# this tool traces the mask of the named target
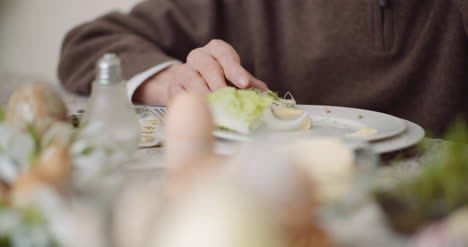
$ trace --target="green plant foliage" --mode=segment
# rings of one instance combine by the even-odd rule
[[[35,145],[35,149],[33,153],[31,154],[30,161],[31,164],[34,164],[36,160],[40,157],[41,149],[42,151],[41,142],[41,137],[39,133],[35,127],[31,124],[26,125],[26,129],[31,136],[33,137]]]
[[[382,191],[376,191],[375,195],[379,203],[385,208],[389,203],[398,205],[400,211],[407,211],[405,214],[414,216],[422,223],[435,219],[447,216],[454,211],[468,204],[468,127],[466,121],[458,120],[450,129],[445,139],[450,140],[445,150],[442,150],[442,155],[432,159],[423,169],[418,177],[401,181],[392,190]]]
[[[448,134],[446,139],[452,141],[439,159],[432,160],[424,170],[418,179],[406,185],[401,186],[404,192],[408,193],[407,197],[413,197],[418,204],[422,206],[429,202],[439,202],[446,210],[453,210],[462,206],[468,203],[468,187],[466,183],[468,178],[468,127],[464,121],[457,121]]]
[[[4,109],[2,105],[0,105],[0,122],[6,121],[5,120],[5,113]]]

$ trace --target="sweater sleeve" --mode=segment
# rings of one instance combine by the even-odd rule
[[[462,19],[464,25],[465,31],[468,37],[468,0],[455,0],[458,2],[461,13]]]
[[[128,79],[158,64],[174,60],[184,61],[188,53],[193,49],[203,45],[217,36],[221,18],[218,10],[219,0],[146,0],[137,5],[128,13],[112,12],[95,20],[81,25],[75,28],[67,34],[63,42],[58,69],[58,77],[65,88],[80,94],[89,94],[91,83],[94,79],[95,62],[104,54],[108,52],[117,53],[122,60],[124,78]]]

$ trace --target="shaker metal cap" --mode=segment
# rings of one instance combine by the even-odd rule
[[[104,84],[106,85],[111,84],[118,83],[122,81],[121,62],[120,58],[116,54],[112,53],[107,53],[101,57],[96,66],[96,82],[100,84]]]

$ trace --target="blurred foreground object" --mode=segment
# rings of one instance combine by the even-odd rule
[[[468,208],[466,207],[462,209],[455,212],[451,216],[444,220],[439,222],[434,223],[425,228],[421,231],[414,237],[413,246],[416,247],[425,247],[429,246],[434,247],[443,247],[447,246],[454,247],[463,247],[468,246]]]
[[[6,122],[0,122],[1,141],[0,162],[0,180],[6,187],[5,193],[7,199],[15,202],[19,200],[26,200],[34,194],[35,190],[46,184],[64,192],[68,189],[67,183],[71,180],[71,163],[69,149],[72,138],[72,129],[66,122],[67,111],[64,103],[57,92],[48,84],[32,82],[16,90],[10,98],[6,115]]]
[[[46,185],[36,189],[34,194],[31,194],[27,201],[7,203],[4,202],[4,197],[0,194],[0,246],[5,247],[80,247],[84,246],[93,247],[106,247],[107,237],[102,228],[103,220],[100,212],[95,207],[91,207],[92,204],[77,198],[73,200],[68,200]]]
[[[165,149],[166,160],[169,170],[173,170],[190,162],[195,161],[202,157],[209,156],[214,156],[213,152],[214,144],[214,138],[212,134],[214,127],[212,116],[203,98],[196,97],[185,94],[180,94],[170,107],[167,120],[168,122],[166,129],[167,141]]]
[[[439,221],[459,209],[468,205],[468,187],[466,183],[468,176],[468,127],[464,121],[459,121],[453,126],[446,139],[454,141],[448,144],[442,155],[435,157],[424,167],[420,173],[409,178],[394,181],[393,185],[388,188],[377,188],[375,194],[377,200],[385,213],[390,224],[395,231],[406,234],[412,234],[418,231],[423,227],[435,221]]]
[[[459,210],[454,213],[447,219],[446,223],[448,227],[448,233],[451,238],[459,245],[457,246],[468,246],[468,206],[465,206],[465,207]]]
[[[46,184],[54,188],[58,191],[68,194],[71,190],[72,162],[70,151],[70,146],[72,142],[72,137],[73,131],[71,126],[63,122],[55,122],[49,129],[41,139],[41,151],[36,161],[32,164],[31,169],[23,172],[18,178],[13,188],[14,201],[20,201],[25,200],[33,195],[34,191],[41,183]]]
[[[250,199],[254,203],[261,209],[281,232],[287,246],[331,246],[331,241],[328,234],[318,222],[319,210],[322,206],[319,193],[322,189],[305,168],[292,159],[288,146],[293,145],[294,140],[280,136],[269,135],[262,137],[255,141],[244,146],[239,155],[229,162],[228,170],[236,183]]]
[[[0,115],[0,189],[3,193],[15,195],[24,194],[26,199],[38,184],[49,185],[63,193],[69,193],[71,185],[83,188],[90,184],[95,183],[112,168],[109,164],[121,164],[129,159],[130,155],[137,149],[140,135],[140,127],[134,110],[125,93],[124,83],[120,80],[120,62],[114,55],[107,55],[98,65],[99,71],[98,75],[99,85],[95,85],[102,94],[96,96],[88,114],[96,121],[91,124],[79,129],[73,129],[67,122],[67,111],[65,105],[59,95],[50,85],[34,82],[19,88],[11,95],[5,117]],[[105,119],[104,123],[100,120]]]
[[[105,235],[95,230],[102,224],[100,219],[92,214],[96,209],[87,210],[83,209],[90,206],[76,198],[73,180],[78,179],[83,172],[77,164],[80,158],[87,156],[88,152],[78,154],[73,152],[72,148],[79,139],[77,134],[80,130],[73,129],[66,121],[66,111],[59,96],[54,93],[52,89],[41,84],[32,83],[17,90],[12,96],[6,116],[6,120],[0,115],[0,246],[23,247],[36,247],[65,246],[69,247],[90,246],[103,247]],[[92,157],[87,161],[96,161]],[[96,190],[91,192],[97,194]]]
[[[122,78],[121,65],[120,59],[114,54],[106,54],[96,63],[96,78],[92,85],[92,92],[89,100],[88,105],[75,140],[71,147],[75,170],[73,175],[75,187],[81,190],[88,190],[100,183],[100,179],[106,174],[122,165],[130,160],[138,148],[140,137],[140,125],[138,121],[137,114],[126,93],[125,83]]]
[[[105,149],[110,153],[114,154],[114,163],[121,163],[129,159],[138,148],[138,144],[140,139],[140,127],[135,110],[126,93],[126,85],[122,78],[121,65],[120,59],[114,54],[106,54],[96,63],[96,78],[92,85],[92,90],[87,109],[84,117],[83,128],[80,132],[80,137],[87,140],[94,146]]]
[[[254,149],[245,148],[252,151],[231,160],[214,155],[212,134],[213,122],[208,107],[203,99],[188,95],[180,95],[171,106],[168,121],[166,159],[168,163],[169,177],[165,187],[169,204],[165,209],[168,215],[158,227],[154,246],[302,246],[328,246],[329,242],[326,234],[314,221],[314,212],[317,207],[313,186],[308,177],[303,175],[300,168],[288,162],[282,152],[266,155],[264,147],[270,147],[270,145],[260,146]],[[269,163],[268,157],[276,159]],[[190,125],[185,124],[190,121]]]
[[[352,177],[354,172],[355,160],[355,156],[353,150],[343,142],[337,139],[331,138],[310,138],[295,141],[288,146],[290,157],[294,163],[302,167],[316,184],[318,189],[317,193],[320,200],[324,203],[336,200],[344,196],[351,188]]]
[[[42,208],[36,205],[31,205],[19,207],[8,206],[2,201],[2,197],[0,194],[0,246],[9,247],[39,247],[62,246],[57,236],[53,233],[50,220],[47,217]]]
[[[32,156],[34,156],[37,151],[36,143],[33,136],[28,133],[19,130],[4,122],[0,122],[0,179],[3,189],[9,188],[16,180],[20,172],[30,168],[30,160]]]
[[[182,198],[176,203],[171,205],[166,214],[160,218],[155,228],[157,233],[152,236],[151,246],[158,247],[186,247],[193,246],[216,247],[234,247],[238,246],[253,247],[285,247],[281,232],[276,229],[268,217],[246,196],[221,177],[212,177],[213,180],[201,182],[194,187]]]
[[[32,126],[40,135],[44,134],[49,127],[56,121],[67,121],[67,110],[65,105],[60,96],[50,84],[34,82],[25,85],[15,91],[13,95],[10,98],[6,114],[6,119],[8,123],[17,128],[24,130],[30,126]]]

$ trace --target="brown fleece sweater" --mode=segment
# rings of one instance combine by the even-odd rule
[[[64,40],[58,74],[65,87],[82,94],[89,93],[96,59],[106,52],[117,52],[123,60],[124,74],[126,79],[153,66],[174,58],[183,61],[191,50],[204,45],[212,39],[222,39],[233,45],[240,55],[244,67],[268,84],[271,89],[283,93],[290,91],[301,104],[322,104],[364,108],[392,114],[415,122],[435,133],[440,133],[459,112],[468,117],[468,102],[465,98],[468,92],[468,0],[147,0],[138,5],[128,14],[114,12],[78,27],[70,32]]]

